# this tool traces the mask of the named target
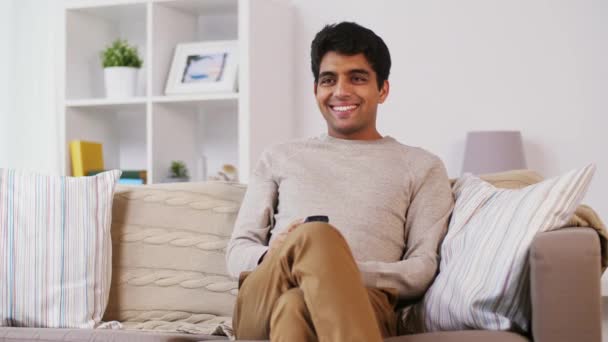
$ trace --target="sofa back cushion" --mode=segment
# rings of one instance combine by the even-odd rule
[[[246,186],[233,183],[213,182],[148,185],[137,187],[119,186],[115,194],[112,224],[113,258],[113,269],[110,299],[104,320],[119,320],[126,328],[133,329],[201,332],[207,327],[230,321],[237,291],[237,282],[226,275],[225,250]]]

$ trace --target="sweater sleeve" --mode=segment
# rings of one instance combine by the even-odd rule
[[[436,274],[438,266],[438,251],[439,245],[447,231],[448,222],[454,205],[454,201],[447,173],[443,164],[439,158],[434,157],[429,168],[413,180],[413,193],[406,215],[405,231],[406,235],[406,249],[402,260],[397,262],[379,262],[371,261],[358,263],[366,286],[376,287],[395,288],[398,292],[401,299],[414,299],[422,296],[432,282]]]
[[[252,174],[236,220],[232,235],[227,247],[226,258],[228,273],[235,278],[242,272],[254,270],[262,256],[268,249],[269,233],[274,224],[274,210],[277,204],[278,186],[272,175],[272,166],[269,151],[264,151]]]

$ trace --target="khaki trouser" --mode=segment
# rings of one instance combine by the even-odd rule
[[[364,288],[359,270],[346,242],[340,233],[328,223],[314,222],[303,224],[290,233],[281,247],[265,259],[243,282],[239,290],[233,318],[233,326],[237,339],[284,341],[329,341],[333,342],[382,341],[382,336],[387,337],[396,335],[396,316],[394,310],[397,301],[396,290],[390,289]]]

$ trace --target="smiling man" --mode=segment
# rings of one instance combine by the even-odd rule
[[[382,78],[375,72],[364,54],[344,55],[334,51],[329,51],[322,58],[317,80],[315,81],[314,90],[319,107],[328,125],[328,135],[336,138],[358,140],[373,140],[383,138],[376,130],[376,116],[378,104],[383,103],[388,95],[389,89],[388,80]]]
[[[311,60],[316,100],[327,125],[327,133],[317,137],[281,144],[267,149],[254,169],[227,250],[228,271],[236,277],[247,271],[252,271],[241,283],[232,324],[238,339],[270,339],[274,341],[378,341],[397,334],[398,325],[397,302],[410,303],[423,295],[436,274],[438,262],[438,246],[446,231],[453,204],[453,199],[446,171],[440,159],[423,149],[402,144],[390,137],[381,135],[376,127],[378,105],[384,102],[389,93],[390,54],[383,40],[370,30],[354,23],[345,22],[324,27],[312,41]],[[305,222],[304,218],[316,215],[328,216],[329,222]]]

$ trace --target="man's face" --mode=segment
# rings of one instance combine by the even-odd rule
[[[329,135],[344,139],[373,139],[379,137],[376,128],[376,116],[378,103],[383,103],[388,94],[389,88],[388,81],[385,81],[381,89],[378,90],[377,75],[362,53],[350,56],[339,54],[330,50],[321,60],[318,81],[314,87],[317,103],[327,123]]]

